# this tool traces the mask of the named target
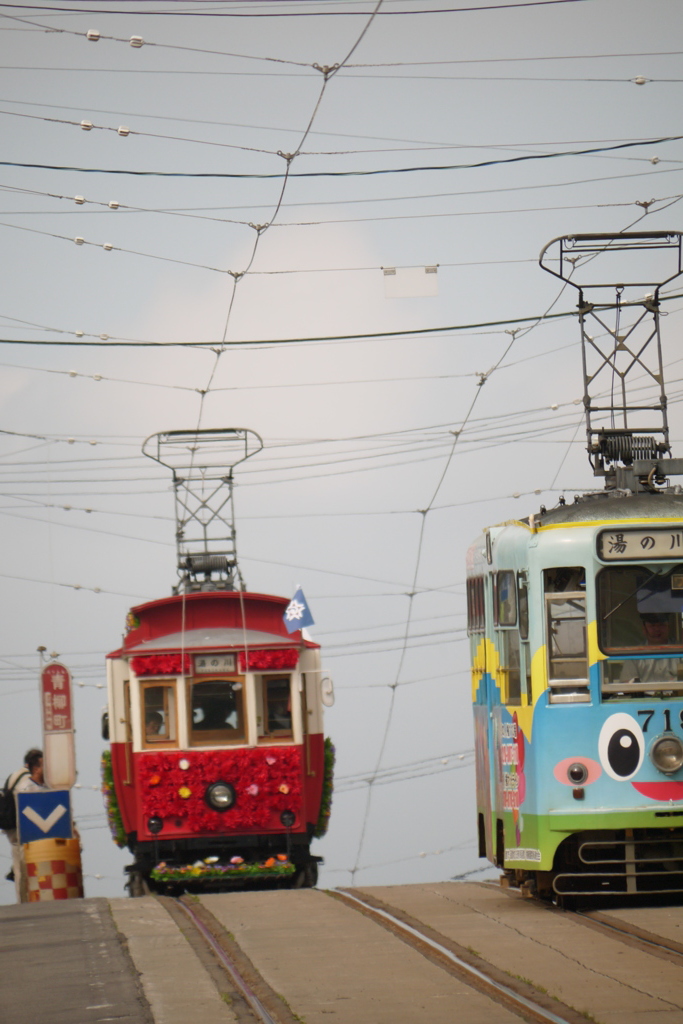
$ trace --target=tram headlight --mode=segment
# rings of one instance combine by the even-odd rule
[[[289,828],[293,826],[296,819],[296,816],[294,812],[290,810],[284,810],[280,815],[280,820],[283,826]]]
[[[576,786],[580,786],[586,782],[589,773],[587,767],[583,763],[575,762],[568,766],[567,771],[567,776],[570,782]]]
[[[210,785],[207,789],[205,795],[205,801],[212,809],[221,812],[228,810],[234,803],[236,798],[236,794],[232,785],[221,780]]]
[[[683,764],[683,743],[676,735],[669,733],[661,736],[656,739],[650,751],[650,758],[658,770],[666,774],[671,774],[677,771]]]
[[[148,819],[147,824],[148,831],[153,834],[158,834],[163,828],[163,819],[157,816],[153,816]]]

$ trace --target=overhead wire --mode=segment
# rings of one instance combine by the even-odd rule
[[[668,135],[634,141],[572,150],[565,150],[546,153],[535,153],[455,164],[363,169],[336,171],[312,171],[290,172],[289,167],[284,173],[204,171],[198,172],[149,170],[113,168],[100,168],[19,161],[0,160],[0,166],[28,168],[45,170],[78,172],[84,174],[130,175],[140,177],[253,180],[331,178],[369,177],[400,174],[424,173],[465,170],[607,153],[646,146],[656,146],[683,139],[682,135]]]
[[[220,390],[216,387],[211,386],[213,377],[211,378],[209,382],[210,390],[213,392]],[[255,271],[250,270],[250,273],[255,273]],[[403,684],[397,682],[396,685],[401,685]],[[227,321],[226,323],[226,334],[227,332]],[[431,506],[435,508],[439,506]],[[503,367],[504,366],[499,367],[502,369]],[[304,154],[300,154],[298,155],[302,155]],[[233,294],[234,296],[234,292],[233,290]],[[513,337],[513,341],[514,343],[514,339]],[[464,439],[463,437],[463,441],[464,443]],[[438,493],[438,489],[437,487],[437,491]],[[275,225],[278,226],[280,225]],[[228,318],[229,320],[229,315]],[[224,339],[225,341],[225,336]],[[215,366],[214,369],[215,371]],[[191,390],[193,389],[188,389]],[[434,497],[436,496],[435,494]],[[377,642],[379,641],[374,641]]]
[[[339,138],[359,138],[376,141],[401,142],[408,146],[449,149],[480,149],[493,150],[528,149],[536,146],[593,144],[597,141],[603,142],[613,142],[638,141],[633,139],[567,140],[552,143],[545,140],[538,142],[492,143],[446,143],[441,141],[408,139],[391,136],[370,135],[325,131],[313,128],[309,135]],[[247,124],[240,122],[210,120],[197,118],[190,118],[154,113],[145,113],[139,110],[133,111],[116,110],[97,108],[88,105],[89,113],[112,114],[142,119],[167,120],[213,127],[223,127],[276,132],[280,135],[284,132],[300,136],[302,129],[277,126]],[[53,109],[75,109],[79,111],[83,108],[65,104],[55,104],[43,101],[38,102],[0,96],[0,102],[20,106],[35,106]],[[510,58],[510,60],[534,60],[537,58]]]
[[[499,320],[399,330],[287,338],[252,339],[233,341],[226,338],[219,342],[209,339],[197,342],[179,341],[158,341],[118,338],[86,336],[94,340],[85,340],[84,332],[67,332],[76,335],[76,340],[0,338],[0,343],[22,345],[115,348],[137,347],[146,348],[164,348],[211,349],[218,344],[225,348],[238,346],[242,348],[259,347],[278,347],[284,345],[296,345],[327,342],[347,342],[397,338],[415,338],[452,332],[469,331],[535,322],[574,318],[578,315],[576,309],[558,313],[546,313],[520,317],[510,317]],[[683,292],[674,292],[662,296],[662,302],[683,298]]]

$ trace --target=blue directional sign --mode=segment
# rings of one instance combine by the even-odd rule
[[[71,816],[70,795],[69,790],[45,790],[47,791],[17,792],[17,819],[20,843],[26,843],[44,839],[69,839],[73,837]]]

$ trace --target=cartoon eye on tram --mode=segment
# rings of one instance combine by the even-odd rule
[[[310,886],[316,883],[319,858],[311,853],[311,842],[325,833],[329,817],[334,750],[323,734],[322,708],[333,703],[332,681],[321,668],[319,647],[295,621],[287,621],[288,599],[236,589],[237,571],[233,554],[180,551],[181,580],[174,595],[131,608],[123,644],[107,657],[109,703],[105,725],[110,747],[104,758],[104,789],[114,838],[133,853],[134,863],[128,867],[130,895],[140,895],[146,888],[162,892],[214,890],[246,883]],[[225,483],[225,444],[243,440],[244,430],[158,436],[188,460],[205,485],[211,470]],[[214,463],[203,462],[196,450],[202,441],[222,446],[208,449]],[[185,542],[192,535],[193,513],[180,521]],[[202,503],[194,506],[202,520],[201,546],[216,541],[205,533]],[[185,464],[177,485],[187,489],[189,470]],[[229,522],[223,533],[234,541],[234,527]],[[183,509],[190,507],[186,492],[181,499]]]
[[[606,490],[575,497],[574,502],[487,530],[468,551],[467,590],[475,733],[479,853],[503,870],[502,883],[521,886],[526,893],[569,903],[579,897],[683,892],[683,490],[668,485],[668,476],[683,473],[683,460],[670,458],[658,323],[658,290],[634,304],[633,324],[614,332],[612,349],[603,341],[596,372],[585,353],[595,345],[584,324],[595,308],[580,291],[588,447],[595,474],[606,477]],[[625,337],[644,319],[656,346],[651,376],[660,393],[647,404],[648,427],[636,426],[646,400],[629,403],[628,374],[621,363]],[[678,259],[676,274],[681,273],[681,234],[650,233],[619,238],[586,235],[562,240],[558,266],[570,248],[584,254],[600,254],[611,241],[624,248],[674,247]],[[599,422],[592,385],[602,368],[609,375],[619,368],[624,385],[616,412],[627,421],[621,428],[613,409],[601,407],[608,424]],[[651,435],[654,412],[662,414],[661,440]],[[605,309],[620,307],[620,291],[614,304],[600,304],[601,326],[606,323]],[[640,347],[639,374],[647,365],[646,342]]]

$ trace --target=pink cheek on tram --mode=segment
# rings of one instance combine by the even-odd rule
[[[586,757],[572,757],[564,759],[556,764],[553,770],[553,775],[558,782],[573,787],[589,785],[597,780],[602,773],[602,767],[598,762]],[[576,768],[575,777],[569,774],[571,768]],[[584,779],[581,778],[580,766],[584,768]]]

